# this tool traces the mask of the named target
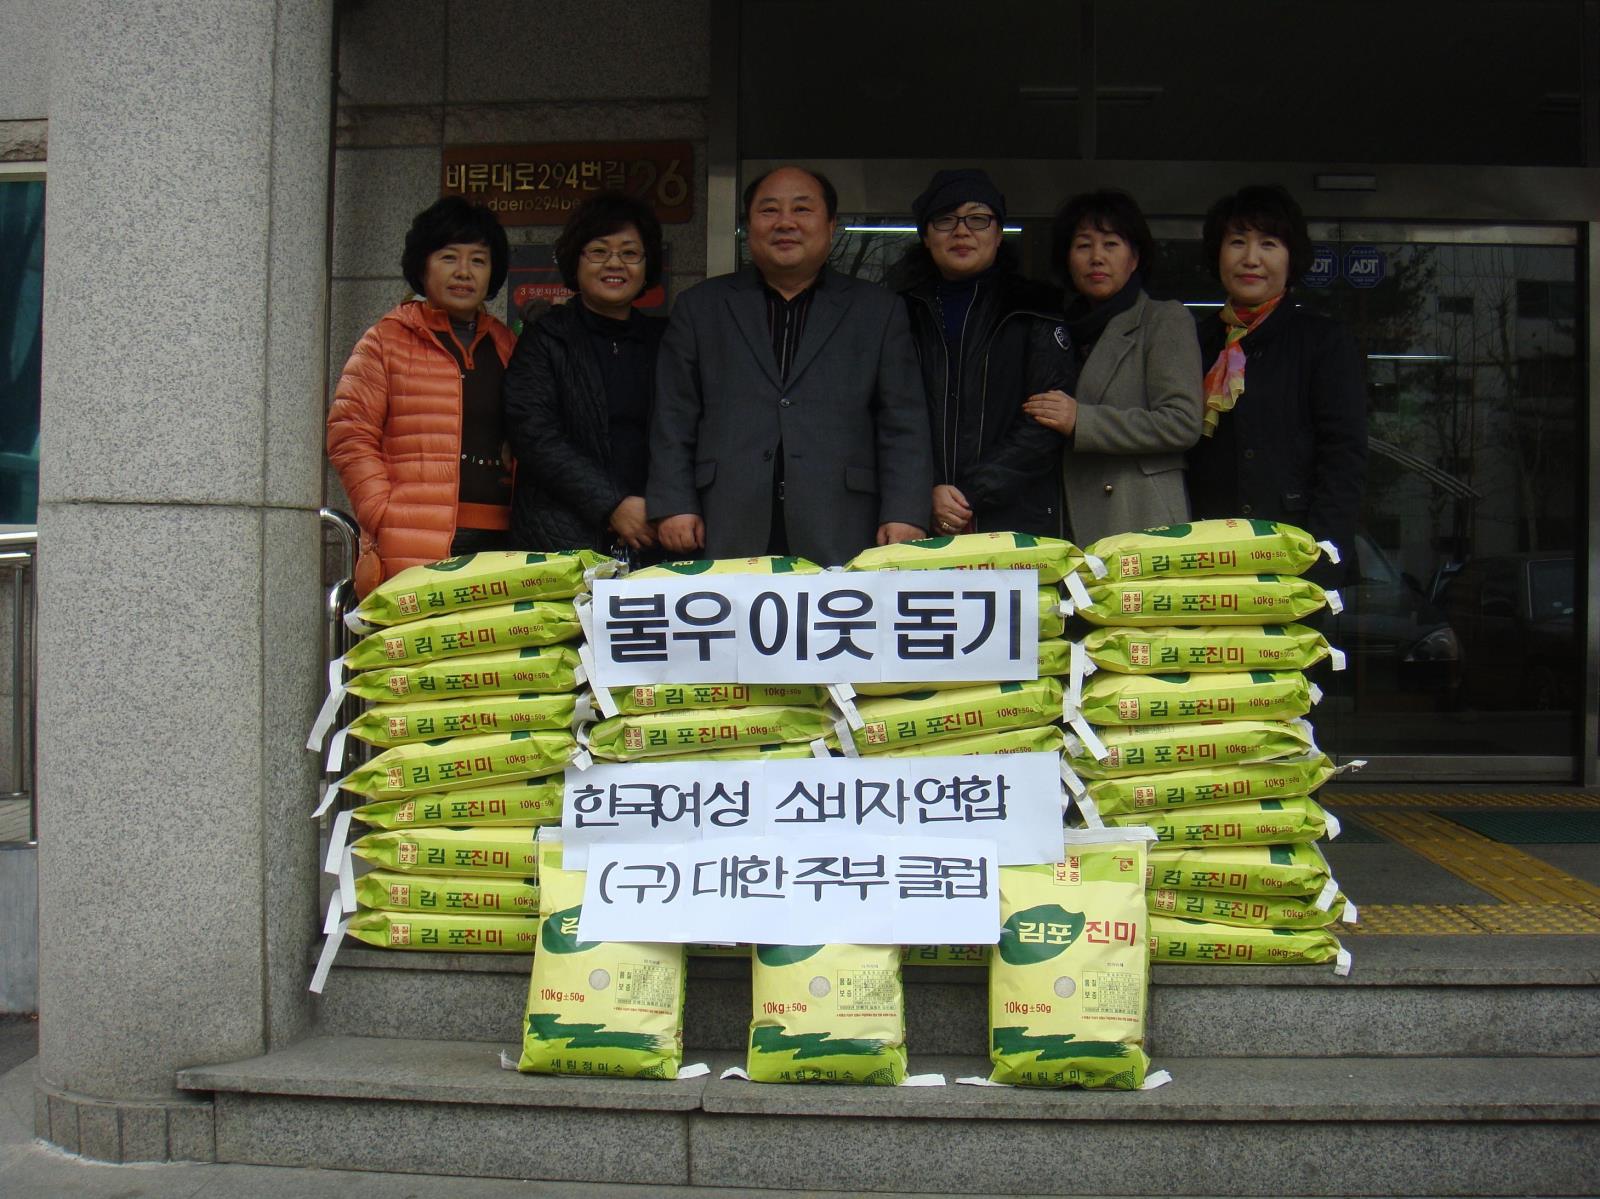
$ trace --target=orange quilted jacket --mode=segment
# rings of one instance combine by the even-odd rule
[[[436,341],[435,331],[451,336],[447,314],[420,300],[411,300],[386,313],[358,342],[340,377],[328,417],[327,452],[354,507],[361,532],[361,551],[354,582],[359,596],[405,567],[446,558],[457,526],[462,405],[460,372],[453,356]],[[465,358],[492,348],[506,363],[516,342],[510,329],[480,309],[477,335]]]

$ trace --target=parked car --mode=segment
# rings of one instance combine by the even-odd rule
[[[1353,550],[1358,568],[1358,580],[1339,589],[1344,611],[1330,622],[1329,640],[1347,653],[1357,692],[1368,700],[1395,693],[1434,695],[1441,707],[1454,707],[1462,650],[1452,626],[1438,607],[1430,601],[1417,581],[1394,565],[1380,546],[1365,533],[1357,533]]]
[[[1462,691],[1465,703],[1484,709],[1570,709],[1577,701],[1582,659],[1575,637],[1575,579],[1573,555],[1563,551],[1544,551],[1472,558],[1440,586],[1440,606],[1460,640],[1463,654]]]

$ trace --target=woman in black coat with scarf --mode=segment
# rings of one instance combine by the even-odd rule
[[[1313,576],[1328,585],[1344,581],[1353,567],[1367,452],[1366,399],[1361,356],[1348,332],[1335,321],[1294,305],[1291,284],[1310,268],[1311,245],[1303,214],[1294,199],[1279,186],[1252,186],[1219,200],[1208,213],[1203,234],[1206,259],[1215,269],[1229,299],[1220,311],[1198,321],[1203,360],[1208,366],[1203,436],[1187,457],[1188,485],[1194,518],[1243,517],[1287,522],[1335,544],[1345,558],[1341,568],[1320,561]]]
[[[643,497],[648,467],[648,436],[657,351],[666,322],[631,307],[641,292],[658,281],[663,267],[660,225],[647,205],[619,193],[599,193],[575,210],[555,244],[555,257],[564,282],[578,294],[526,325],[505,373],[504,390],[507,434],[517,462],[512,513],[513,544],[522,549],[541,551],[589,548],[619,555],[648,556],[656,545],[654,525],[646,519]]]

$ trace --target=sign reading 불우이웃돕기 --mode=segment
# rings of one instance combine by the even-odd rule
[[[998,855],[992,841],[974,839],[960,842],[930,837],[870,838],[844,834],[801,842],[779,837],[746,837],[714,842],[609,845],[592,849],[577,934],[582,941],[689,942],[741,942],[759,944],[862,944],[995,943],[999,934]]]
[[[840,683],[974,679],[1002,682],[1037,678],[1038,600],[1037,573],[1029,570],[992,571],[894,571],[785,576],[692,576],[596,581],[586,630],[594,661],[591,676],[599,688],[657,683]]]
[[[619,843],[701,843],[709,848],[726,839],[773,835],[789,843],[841,836],[883,838],[916,837],[993,842],[1000,864],[1026,864],[1058,857],[1062,839],[1060,764],[1053,753],[950,757],[606,764],[567,774],[562,821],[565,868],[581,871],[609,845]]]

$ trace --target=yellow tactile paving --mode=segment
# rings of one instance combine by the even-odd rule
[[[1352,926],[1335,926],[1334,931],[1340,935],[1482,935],[1485,930],[1456,908],[1443,905],[1368,905],[1359,905],[1359,922]]]
[[[1514,847],[1496,842],[1442,817],[1426,812],[1402,811],[1368,811],[1361,818],[1365,825],[1507,903],[1600,904],[1600,889]]]
[[[1600,809],[1600,792],[1569,791],[1529,793],[1467,792],[1349,791],[1341,788],[1324,791],[1321,798],[1335,807],[1366,808],[1378,807],[1383,808],[1467,809],[1490,808],[1538,809]]]
[[[1359,908],[1360,922],[1354,926],[1336,925],[1333,930],[1339,936],[1382,935],[1540,935],[1600,934],[1600,907],[1587,905],[1532,903],[1470,905],[1365,905]]]

